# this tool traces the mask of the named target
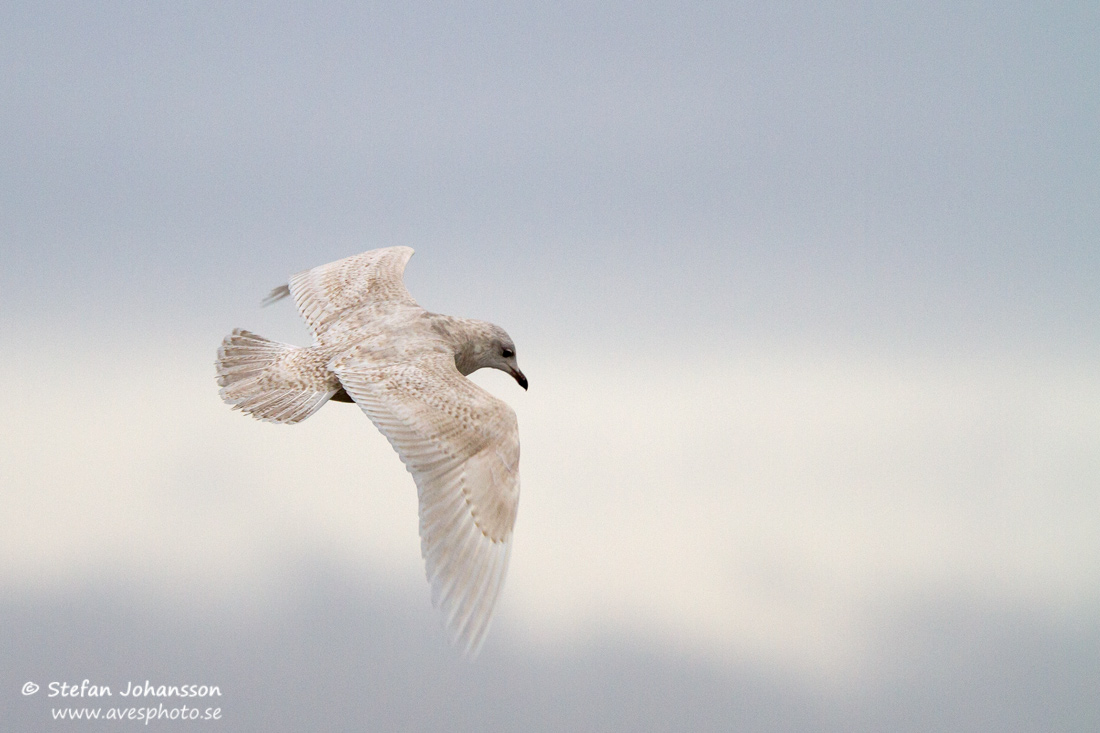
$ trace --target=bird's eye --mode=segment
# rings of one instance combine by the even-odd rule
[[[513,349],[507,348],[503,348],[501,354],[503,358],[509,358],[513,357],[515,353]]]

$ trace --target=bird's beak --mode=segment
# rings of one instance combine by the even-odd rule
[[[528,388],[528,382],[526,377],[520,370],[516,369],[510,369],[509,372],[520,386],[526,391]]]

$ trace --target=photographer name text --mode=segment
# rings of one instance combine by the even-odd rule
[[[124,697],[186,698],[201,697],[221,697],[222,693],[218,685],[192,684],[176,685],[154,684],[147,679],[143,684],[131,681],[126,683],[125,689],[119,689],[117,695]],[[79,683],[49,682],[47,697],[114,697],[115,691],[108,685],[93,684],[88,678]]]

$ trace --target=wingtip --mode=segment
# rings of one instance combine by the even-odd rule
[[[268,306],[290,295],[289,284],[284,284],[273,289],[269,295],[265,297],[262,303],[262,307]]]
[[[510,542],[494,543],[487,562],[483,562],[476,572],[471,584],[467,583],[460,587],[457,597],[449,592],[436,605],[443,613],[443,623],[452,643],[466,659],[472,662],[478,657],[488,637],[494,615],[496,603],[503,585],[510,554]]]

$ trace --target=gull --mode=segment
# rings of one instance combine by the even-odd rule
[[[510,374],[525,391],[529,385],[517,362],[515,343],[502,328],[487,322],[432,313],[420,307],[406,289],[401,276],[414,250],[405,246],[373,250],[298,273],[267,297],[265,305],[291,295],[315,340],[309,348],[276,342],[238,328],[223,340],[216,357],[217,380],[223,401],[260,420],[286,424],[302,422],[329,401],[355,402],[387,438],[414,479],[418,492],[421,547],[434,605],[441,610],[452,641],[473,657],[484,641],[507,568],[520,490],[518,467],[520,452],[516,414],[509,406],[466,378],[479,368],[495,368]]]

